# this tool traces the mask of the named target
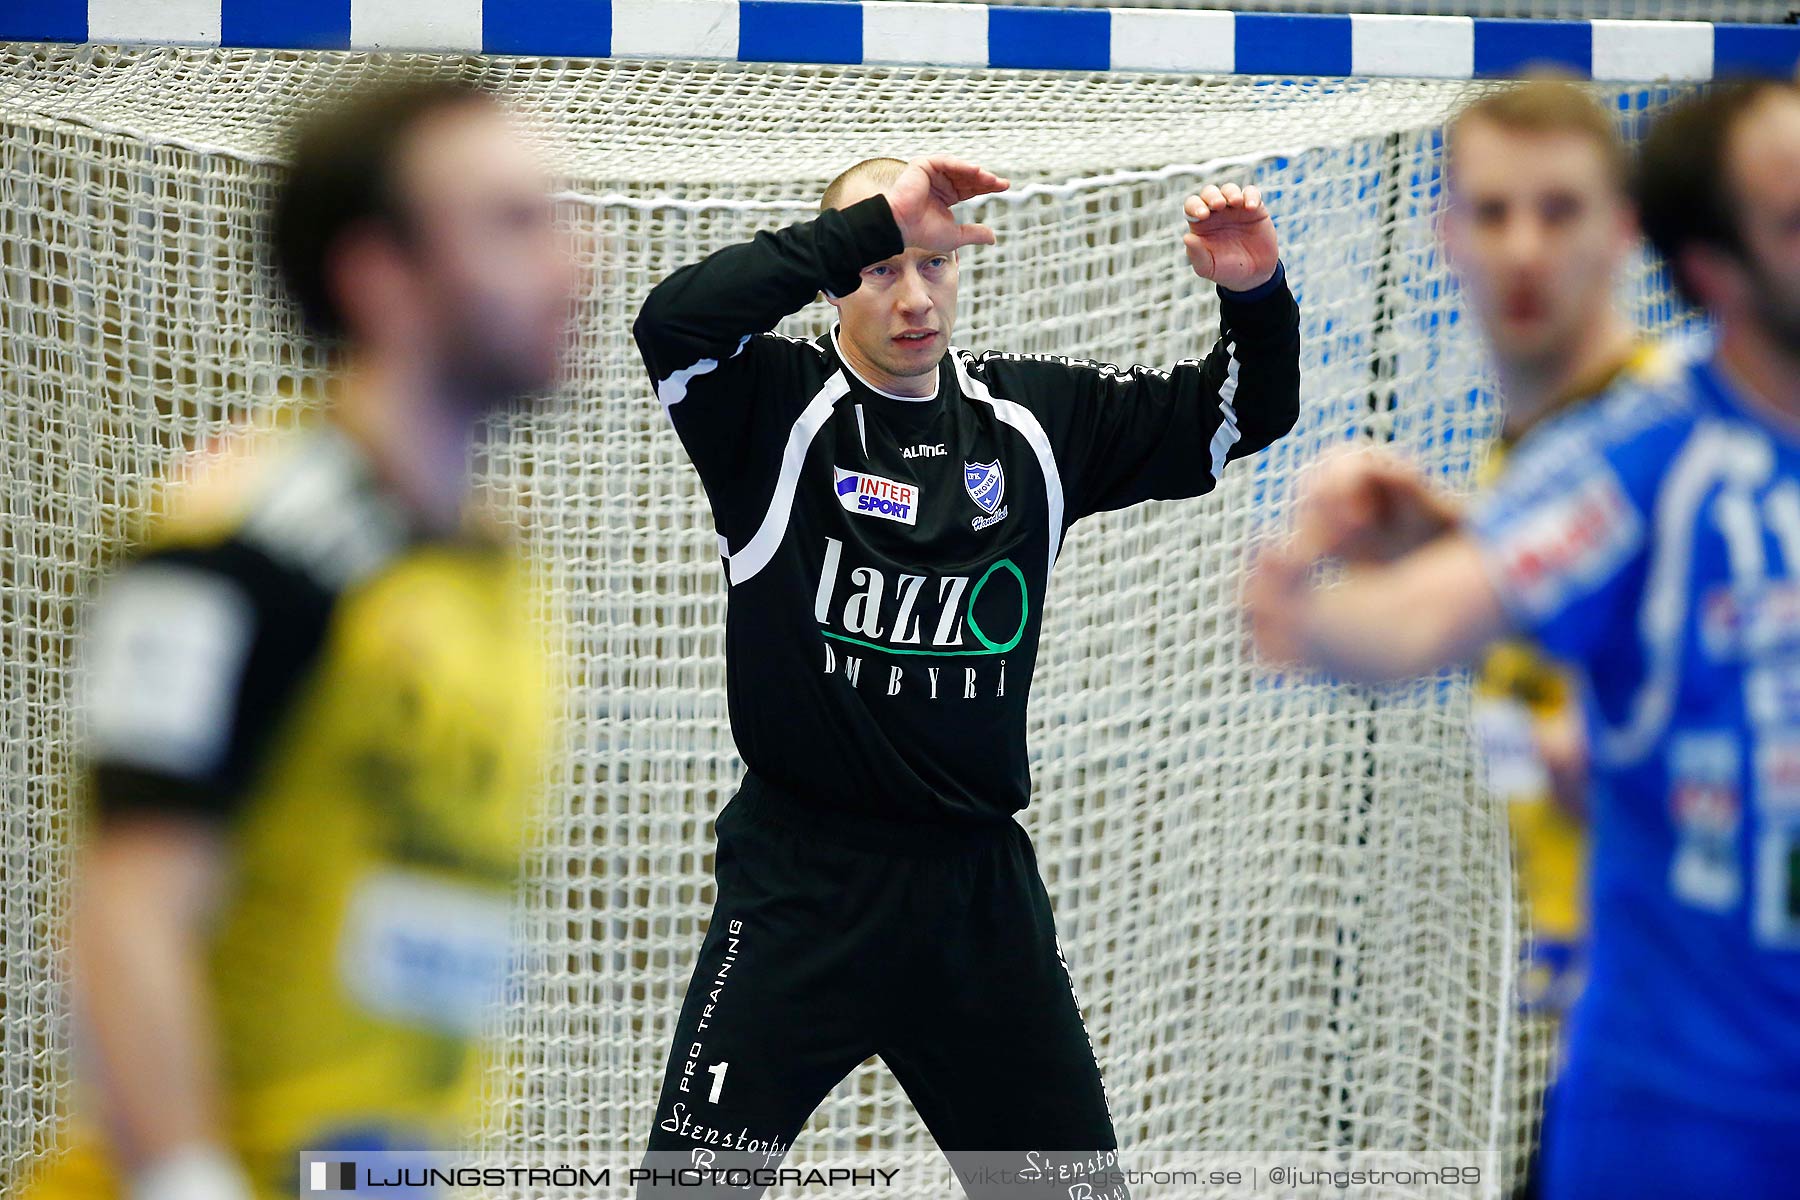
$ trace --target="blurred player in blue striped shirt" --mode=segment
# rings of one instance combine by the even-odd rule
[[[1370,534],[1392,515],[1341,495],[1304,503],[1295,541],[1263,552],[1245,590],[1254,634],[1266,655],[1361,680],[1407,677],[1469,659],[1498,635],[1524,633],[1582,672],[1591,745],[1591,978],[1576,1011],[1544,1169],[1548,1197],[1792,1197],[1800,1126],[1800,88],[1770,80],[1722,86],[1662,117],[1643,147],[1636,186],[1641,222],[1687,298],[1717,322],[1716,350],[1665,384],[1626,383],[1595,405],[1541,425],[1521,442],[1512,467],[1467,520],[1401,558],[1353,567],[1340,587],[1314,588],[1309,573],[1322,549]]]

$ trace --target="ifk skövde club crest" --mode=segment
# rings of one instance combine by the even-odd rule
[[[1004,475],[998,459],[987,463],[972,463],[965,461],[964,468],[965,489],[973,501],[987,514],[993,514],[1002,502],[1004,494]]]

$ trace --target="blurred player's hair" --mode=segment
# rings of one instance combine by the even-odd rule
[[[410,219],[395,176],[409,138],[423,122],[447,109],[489,102],[489,94],[476,84],[449,77],[392,77],[367,85],[301,118],[287,135],[288,165],[273,204],[271,240],[275,269],[291,298],[296,302],[308,329],[322,338],[335,339],[346,333],[343,317],[331,289],[329,263],[340,237],[376,222],[405,237]]]
[[[1641,148],[1633,183],[1643,232],[1664,261],[1681,296],[1693,307],[1704,304],[1682,266],[1683,252],[1693,246],[1709,246],[1740,258],[1745,253],[1736,195],[1727,168],[1732,133],[1743,116],[1771,96],[1800,94],[1800,87],[1790,80],[1745,79],[1714,86],[1671,108],[1653,124]]]
[[[1445,131],[1445,178],[1453,178],[1456,147],[1462,133],[1473,124],[1489,124],[1508,131],[1532,133],[1569,133],[1588,137],[1603,156],[1610,177],[1622,193],[1628,189],[1631,157],[1614,119],[1589,92],[1573,81],[1556,75],[1540,74],[1516,85],[1478,97],[1460,109],[1451,119]]]
[[[852,183],[866,181],[878,188],[885,188],[894,182],[908,165],[904,160],[888,157],[876,157],[859,162],[837,175],[826,187],[819,206],[821,212],[839,208],[844,193]]]

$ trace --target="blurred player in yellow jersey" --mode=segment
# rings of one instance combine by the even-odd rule
[[[1613,303],[1619,272],[1638,242],[1629,192],[1629,157],[1611,117],[1578,85],[1540,78],[1477,99],[1455,116],[1446,133],[1446,207],[1439,227],[1467,307],[1485,336],[1498,381],[1504,421],[1480,480],[1485,487],[1505,472],[1511,447],[1540,421],[1601,394],[1622,377],[1659,374],[1666,354],[1643,341]],[[1520,878],[1533,926],[1533,949],[1520,992],[1523,1005],[1537,1018],[1558,1022],[1580,989],[1585,923],[1582,783],[1586,761],[1580,706],[1570,675],[1526,640],[1509,640],[1488,648],[1477,670],[1475,716],[1492,792],[1508,805]],[[1392,559],[1446,531],[1462,519],[1458,505],[1428,486],[1414,467],[1383,453],[1354,453],[1323,464],[1315,474],[1312,503],[1366,508],[1382,535],[1331,551],[1363,559]]]
[[[1497,375],[1504,420],[1481,475],[1484,487],[1504,473],[1512,446],[1544,418],[1604,393],[1619,378],[1659,372],[1664,354],[1641,338],[1613,302],[1619,272],[1639,240],[1629,196],[1629,157],[1610,114],[1576,84],[1544,78],[1478,99],[1456,117],[1446,137],[1449,202],[1440,227],[1467,304],[1484,332]],[[1508,803],[1521,877],[1534,928],[1534,957],[1522,988],[1528,1008],[1553,1016],[1564,1013],[1579,989],[1584,925],[1582,791],[1586,759],[1579,703],[1569,674],[1524,640],[1492,646],[1476,675],[1476,721],[1494,794]]]
[[[571,311],[573,262],[554,226],[545,180],[495,102],[462,84],[412,81],[361,93],[302,124],[275,205],[270,237],[278,272],[311,328],[340,351],[326,416],[210,470],[153,522],[142,547],[102,589],[83,639],[89,827],[77,864],[71,939],[81,1085],[71,1145],[25,1191],[32,1200],[257,1200],[294,1195],[299,1151],[446,1146],[469,1124],[480,1070],[477,1031],[509,961],[508,911],[546,740],[547,675],[521,563],[503,538],[470,517],[469,455],[484,413],[554,383]]]

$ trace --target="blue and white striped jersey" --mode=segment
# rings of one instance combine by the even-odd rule
[[[1754,408],[1708,358],[1653,386],[1634,384],[1534,431],[1518,449],[1512,468],[1479,506],[1471,526],[1503,603],[1521,629],[1585,673],[1593,755],[1592,971],[1571,1030],[1569,1069],[1745,1119],[1800,1120],[1800,430]]]

